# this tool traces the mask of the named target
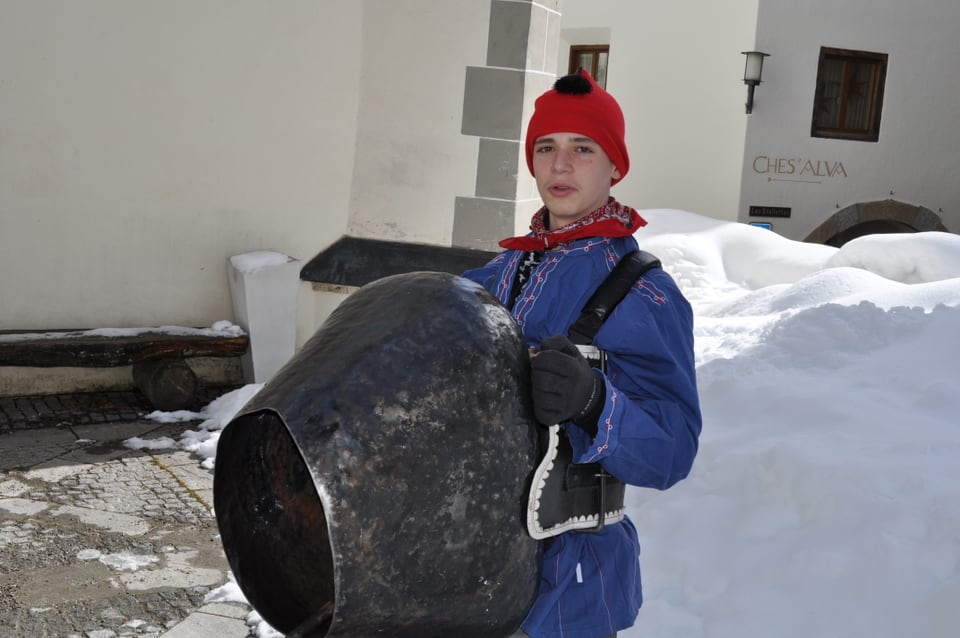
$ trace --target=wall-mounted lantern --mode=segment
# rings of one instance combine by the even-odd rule
[[[761,81],[763,61],[769,54],[757,51],[750,51],[746,52],[742,52],[746,57],[744,76],[743,80],[748,88],[746,107],[746,114],[752,113],[754,93],[755,88]]]

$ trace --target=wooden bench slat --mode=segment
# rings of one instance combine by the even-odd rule
[[[228,336],[185,335],[147,332],[128,336],[70,336],[15,340],[0,340],[0,365],[8,366],[59,367],[112,367],[128,365],[141,361],[164,358],[215,357],[227,357],[244,355],[249,346],[249,339],[246,335],[234,337]]]

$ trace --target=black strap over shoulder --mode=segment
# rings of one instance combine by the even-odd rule
[[[625,296],[639,277],[650,269],[661,266],[659,259],[651,253],[641,250],[635,250],[623,256],[608,276],[591,297],[578,318],[569,330],[568,335],[572,342],[579,345],[591,345],[597,332],[610,313]]]
[[[529,534],[535,539],[549,539],[566,531],[599,532],[609,523],[619,522],[624,516],[625,483],[606,472],[600,463],[577,464],[573,462],[573,450],[565,431],[558,425],[551,425],[544,433],[544,455],[535,471],[528,497],[527,526]],[[660,261],[653,255],[644,251],[636,250],[624,256],[590,298],[581,314],[568,333],[569,338],[584,351],[595,351],[585,355],[591,361],[591,354],[598,354],[602,370],[603,353],[591,345],[599,328],[641,275],[652,268],[661,266]]]

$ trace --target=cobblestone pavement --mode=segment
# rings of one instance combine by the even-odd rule
[[[151,408],[133,392],[0,399],[0,638],[51,636],[70,638],[113,638],[119,636],[148,636],[160,638],[239,637],[251,635],[243,619],[250,609],[237,603],[206,604],[204,596],[227,581],[228,568],[212,512],[212,472],[201,467],[198,458],[182,450],[133,450],[123,445],[129,437],[175,438],[198,423],[160,424],[142,418]]]
[[[18,397],[0,397],[0,433],[13,430],[58,426],[67,426],[100,423],[114,423],[139,419],[154,409],[139,391],[102,392]],[[198,411],[213,399],[235,388],[208,387],[198,392],[195,403],[187,409]]]

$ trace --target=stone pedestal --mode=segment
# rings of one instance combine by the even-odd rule
[[[250,340],[250,346],[242,361],[244,376],[247,383],[264,383],[293,356],[296,345],[296,320],[300,262],[284,254],[266,251],[257,251],[233,256],[228,259],[228,276],[236,323],[246,331]]]

